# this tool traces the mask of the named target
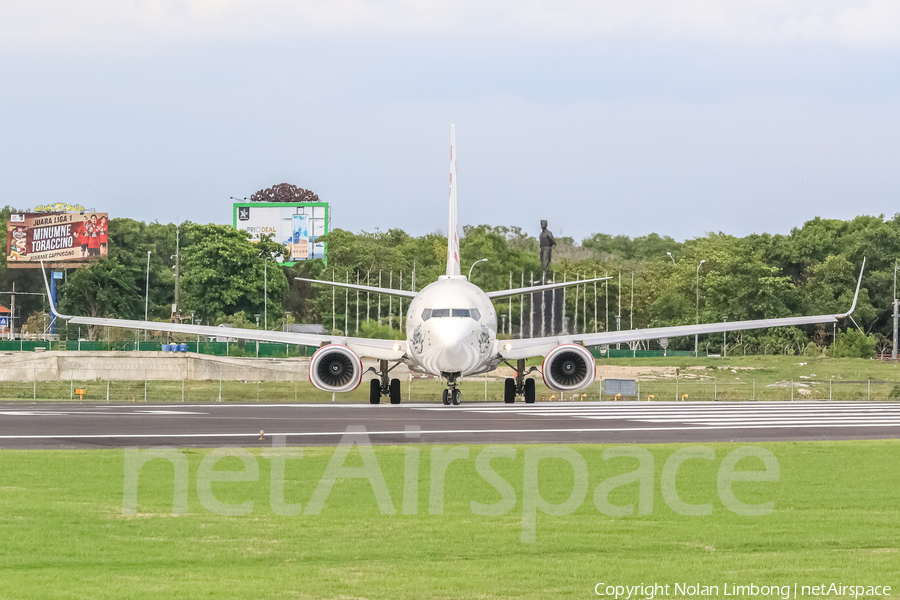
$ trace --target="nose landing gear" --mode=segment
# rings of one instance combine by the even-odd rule
[[[462,400],[461,391],[457,386],[458,386],[459,373],[445,373],[441,374],[447,379],[448,388],[443,390],[442,399],[444,405],[452,405],[456,406],[460,405]]]

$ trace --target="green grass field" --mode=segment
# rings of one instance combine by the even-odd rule
[[[140,473],[136,515],[123,515],[124,450],[0,452],[0,598],[217,598],[390,598],[593,598],[596,583],[628,585],[683,582],[707,584],[810,585],[828,583],[888,585],[900,592],[900,484],[900,445],[899,441],[762,443],[779,461],[780,481],[735,483],[735,496],[747,503],[775,502],[772,514],[742,517],[725,509],[718,496],[716,474],[723,457],[739,445],[708,444],[717,453],[714,461],[688,460],[678,473],[677,487],[684,502],[713,504],[710,516],[682,516],[668,507],[659,487],[663,464],[681,445],[648,446],[655,463],[653,514],[610,517],[593,506],[594,489],[603,479],[635,469],[634,458],[601,459],[605,446],[571,446],[585,458],[589,474],[588,493],[574,513],[562,517],[537,513],[535,542],[522,543],[524,453],[533,446],[516,446],[516,459],[498,458],[490,464],[516,491],[513,509],[499,516],[474,515],[469,502],[497,503],[502,496],[476,472],[474,457],[482,447],[470,447],[470,459],[453,462],[446,472],[443,514],[430,514],[430,446],[416,446],[421,456],[416,514],[402,514],[405,446],[374,448],[397,514],[381,514],[366,480],[338,480],[319,515],[277,516],[270,507],[270,461],[255,450],[259,481],[212,483],[217,500],[230,503],[255,502],[249,515],[225,517],[210,512],[197,498],[197,466],[208,450],[185,449],[189,461],[188,514],[173,516],[173,467],[162,459],[147,463]],[[287,460],[286,500],[306,507],[335,449],[306,447],[302,460]],[[540,461],[539,493],[549,502],[561,503],[574,487],[572,469],[557,458]],[[614,505],[638,504],[638,485],[633,483],[614,489],[609,498]],[[240,469],[236,458],[225,458],[216,469]],[[740,469],[759,469],[756,459],[743,459]],[[363,464],[355,448],[346,464]]]

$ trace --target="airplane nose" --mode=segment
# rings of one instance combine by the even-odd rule
[[[441,356],[442,370],[449,371],[461,371],[466,370],[476,350],[466,341],[471,333],[471,323],[467,323],[468,319],[451,319],[444,319],[434,324],[433,335],[438,346],[441,350]]]

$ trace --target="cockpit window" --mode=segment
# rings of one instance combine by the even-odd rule
[[[422,320],[426,321],[432,318],[471,318],[477,321],[480,321],[480,313],[476,308],[468,309],[432,309],[424,309],[422,313]]]

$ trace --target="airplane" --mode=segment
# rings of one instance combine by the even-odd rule
[[[228,337],[318,347],[309,362],[309,381],[324,392],[342,393],[358,389],[366,372],[374,372],[377,377],[370,380],[370,403],[378,404],[387,396],[393,405],[401,402],[400,380],[389,376],[397,365],[403,363],[413,371],[439,377],[447,384],[441,396],[444,405],[460,405],[462,398],[459,382],[465,377],[491,371],[503,363],[514,369],[515,377],[505,379],[504,402],[510,404],[522,397],[527,405],[535,402],[535,379],[526,376],[538,371],[548,389],[557,392],[575,392],[588,388],[595,380],[595,360],[589,349],[593,346],[731,331],[836,322],[855,311],[865,264],[864,258],[852,305],[847,313],[704,324],[594,333],[584,333],[506,340],[497,340],[497,315],[493,306],[494,300],[601,281],[609,277],[536,285],[515,289],[485,292],[461,274],[457,211],[457,192],[455,126],[451,126],[449,210],[446,273],[418,292],[338,282],[295,278],[302,281],[404,298],[411,300],[406,317],[407,339],[402,341],[344,336],[235,329],[228,329]],[[219,327],[108,318],[61,315],[55,307],[45,272],[43,272],[52,314],[75,324],[129,328],[208,336],[222,335]],[[543,366],[526,368],[526,359],[542,356]],[[378,360],[378,368],[363,369],[362,358]]]

